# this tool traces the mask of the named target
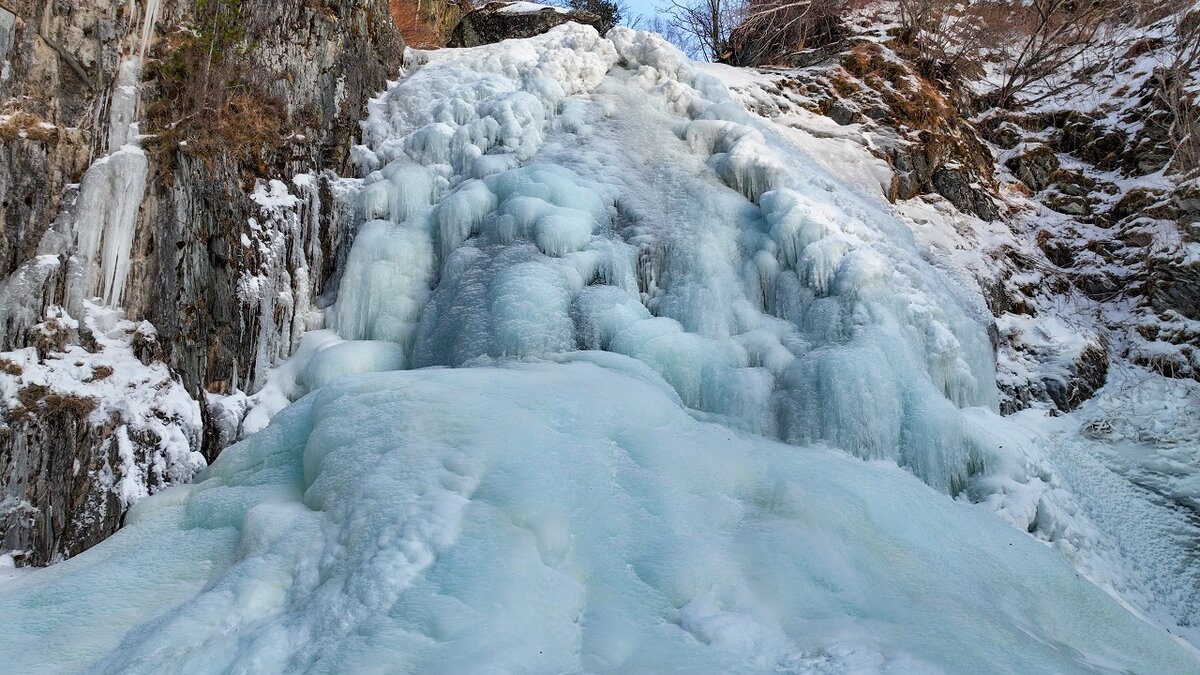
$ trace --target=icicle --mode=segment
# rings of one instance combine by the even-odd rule
[[[149,44],[150,35],[157,16],[160,4],[160,0],[146,0],[138,49],[139,57],[140,61],[144,61],[147,48]]]

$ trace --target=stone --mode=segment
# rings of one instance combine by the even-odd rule
[[[405,50],[386,0],[324,0],[319,3],[233,3],[241,44],[232,51],[241,69],[255,75],[256,97],[277,101],[284,132],[303,141],[274,143],[250,159],[218,147],[209,157],[192,156],[181,147],[144,144],[150,160],[149,179],[138,213],[131,250],[131,283],[123,304],[128,318],[149,321],[158,332],[133,346],[140,361],[163,361],[208,415],[206,392],[253,391],[265,370],[292,351],[304,308],[293,303],[239,300],[238,283],[243,273],[264,274],[280,295],[313,301],[324,292],[351,237],[346,206],[336,199],[330,183],[334,174],[355,175],[349,148],[358,141],[366,101],[398,74]],[[74,245],[67,235],[76,184],[88,166],[94,148],[107,148],[106,110],[123,56],[137,51],[144,3],[131,14],[126,0],[95,0],[85,3],[33,0],[16,4],[22,14],[0,11],[0,55],[9,65],[11,77],[0,78],[0,100],[19,99],[24,110],[58,129],[44,138],[0,137],[0,289],[17,288],[29,310],[0,316],[0,351],[33,346],[32,325],[64,296],[64,265],[39,265],[32,256],[49,253],[67,259]],[[45,564],[80,552],[116,531],[125,509],[113,500],[112,488],[72,474],[75,461],[83,468],[102,465],[113,451],[112,421],[94,424],[46,409],[28,417],[11,410],[0,430],[0,504],[28,504],[0,514],[0,547],[26,550],[22,564]],[[290,243],[276,253],[247,256],[241,242],[250,216],[261,217],[247,193],[263,178],[290,179],[299,173],[313,176],[306,186],[288,185],[302,199],[296,215],[302,227],[278,233]],[[202,26],[193,3],[162,3],[146,48],[148,69],[170,56],[167,37],[181,25]],[[142,133],[156,133],[147,112],[171,105],[161,78],[146,77],[141,94]],[[211,461],[230,440],[214,431],[188,441]],[[290,274],[302,265],[308,274]]]
[[[1075,216],[1085,216],[1091,214],[1091,202],[1085,197],[1060,194],[1053,194],[1046,198],[1045,202],[1048,207],[1055,211],[1066,215]]]
[[[1105,384],[1109,367],[1109,351],[1100,343],[1092,342],[1081,350],[1069,367],[1069,373],[1066,378],[1043,378],[1046,393],[1057,408],[1063,412],[1069,412],[1079,407],[1082,403],[1090,398]]]
[[[447,47],[471,47],[498,42],[507,39],[531,37],[546,32],[555,26],[572,21],[592,26],[599,31],[603,30],[601,19],[595,15],[585,12],[548,7],[537,11],[521,12],[507,12],[503,10],[515,3],[505,2],[491,2],[464,15],[452,32],[447,43]]]
[[[1078,171],[1064,170],[1057,170],[1046,178],[1060,194],[1078,197],[1084,197],[1090,194],[1095,190],[1097,182]]]
[[[1050,176],[1059,169],[1060,161],[1052,149],[1044,145],[1040,145],[1027,152],[1013,157],[1005,162],[1005,166],[1023,183],[1035,192],[1040,192],[1050,185]]]
[[[963,170],[955,168],[943,168],[933,174],[932,182],[937,192],[953,204],[960,210],[972,213],[985,220],[992,221],[997,220],[1000,216],[1000,212],[994,201],[984,190],[977,186],[975,181]]]

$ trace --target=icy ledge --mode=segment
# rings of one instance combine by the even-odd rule
[[[1049,550],[981,509],[948,500],[896,467],[747,436],[689,417],[662,381],[625,356],[584,353],[610,367],[581,363],[402,372],[356,376],[312,394],[279,415],[268,429],[226,452],[197,485],[172,488],[137,505],[126,528],[91,552],[0,589],[0,650],[15,671],[79,669],[96,661],[97,672],[347,671],[385,664],[391,672],[468,672],[486,663],[496,672],[787,670],[791,672],[900,671],[1067,672],[1097,669],[1182,673],[1198,667],[1193,652],[1116,605]]]

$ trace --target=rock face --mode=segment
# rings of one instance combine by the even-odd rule
[[[562,10],[558,8],[540,6],[525,2],[491,2],[465,15],[451,33],[447,47],[471,47],[498,42],[507,39],[531,37],[545,32],[556,26],[572,21],[593,26],[599,31],[603,31],[600,18],[587,12]]]
[[[1005,164],[1031,191],[1038,192],[1047,188],[1050,184],[1050,176],[1060,167],[1060,162],[1053,150],[1046,146],[1039,146],[1026,153],[1010,158]]]
[[[209,396],[256,390],[270,367],[292,352],[350,239],[348,206],[339,200],[340,175],[353,175],[350,153],[366,101],[398,73],[404,49],[386,0],[197,3],[167,0],[145,5],[116,0],[70,3],[53,0],[17,0],[0,7],[0,101],[0,257],[0,366],[0,390],[0,549],[18,549],[24,563],[43,564],[81,551],[114,531],[132,500],[173,480],[186,479],[204,460],[153,475],[142,469],[164,457],[165,446],[212,459],[231,436],[213,420]],[[149,402],[151,418],[167,420],[153,431],[122,413],[47,405],[23,406],[18,393],[45,385],[41,401],[59,402],[87,376],[50,367],[69,352],[81,362],[107,358],[114,350],[135,355],[168,375],[163,388],[176,387],[196,412],[178,413],[161,396]],[[114,322],[145,326],[150,339],[119,342]],[[44,328],[53,316],[78,327],[47,343]],[[88,249],[92,219],[99,218],[100,239]],[[182,58],[205,47],[217,58]],[[142,485],[122,499],[119,485]],[[108,180],[99,191],[87,187],[101,177]],[[90,195],[117,195],[98,204]]]

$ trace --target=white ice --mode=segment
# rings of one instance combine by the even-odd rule
[[[802,444],[825,439],[866,457],[895,459],[941,490],[958,493],[983,459],[958,425],[957,406],[994,405],[992,352],[975,306],[921,260],[907,230],[882,208],[849,192],[768,126],[760,123],[731,101],[724,88],[659,39],[622,29],[603,39],[584,27],[569,26],[529,40],[473,50],[422,54],[413,73],[371,105],[359,161],[369,170],[362,204],[365,222],[352,251],[331,323],[344,338],[394,341],[404,346],[412,366],[461,366],[481,357],[538,358],[582,348],[612,350],[646,362],[674,386],[686,405],[743,428]]]
[[[91,164],[80,182],[78,198],[73,208],[74,217],[71,229],[74,246],[68,280],[66,307],[73,314],[81,315],[87,300],[97,296],[108,307],[122,306],[125,285],[130,269],[135,226],[147,176],[147,157],[138,144],[136,118],[141,86],[141,59],[132,55],[121,63],[117,80],[114,84],[109,107],[108,152]]]
[[[788,446],[695,420],[664,389],[618,371],[637,371],[637,362],[610,354],[611,367],[572,363],[424,370],[358,376],[318,391],[281,413],[267,430],[226,451],[197,485],[176,487],[138,504],[123,531],[84,555],[0,586],[0,650],[12,672],[293,672],[662,672],[1081,672],[1092,670],[1186,673],[1198,664],[1187,648],[1120,607],[1041,544],[1002,523],[986,510],[946,499],[893,465],[863,462],[826,449]]]

